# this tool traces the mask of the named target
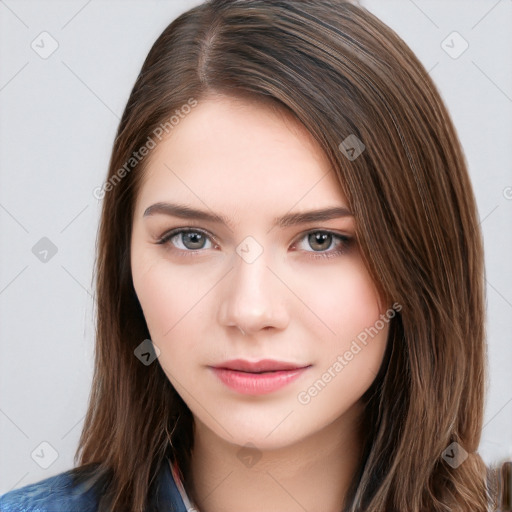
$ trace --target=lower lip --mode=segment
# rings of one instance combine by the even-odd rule
[[[267,394],[278,390],[295,380],[310,367],[297,368],[292,370],[285,370],[263,373],[251,373],[221,368],[211,368],[217,376],[226,386],[239,393],[243,394],[256,395]]]

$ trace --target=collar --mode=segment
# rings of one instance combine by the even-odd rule
[[[173,480],[179,493],[187,512],[199,512],[195,504],[191,500],[188,496],[184,488],[181,476],[181,472],[177,463],[178,462],[172,463],[169,459],[169,466]]]
[[[150,501],[150,505],[149,510],[157,512],[197,512],[190,503],[191,503],[183,488],[182,482],[178,468],[171,465],[170,460],[164,460],[160,469],[157,481],[157,488]]]

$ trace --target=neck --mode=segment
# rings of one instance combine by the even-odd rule
[[[317,512],[340,512],[343,508],[347,492],[361,460],[363,433],[358,421],[362,413],[362,407],[357,403],[352,409],[321,430],[292,444],[270,450],[251,450],[229,442],[221,438],[196,418],[195,436],[190,468],[189,487],[187,491],[201,512],[218,512],[232,510],[239,512],[260,512],[264,510],[278,510],[282,512],[303,512],[308,509]]]

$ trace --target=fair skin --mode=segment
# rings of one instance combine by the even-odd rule
[[[154,344],[160,349],[158,362],[193,414],[196,427],[190,477],[185,487],[201,512],[271,512],[332,512],[341,510],[344,497],[361,455],[361,431],[358,425],[363,409],[360,399],[374,380],[384,356],[388,332],[388,324],[344,364],[333,369],[359,334],[376,322],[389,306],[382,303],[357,247],[354,216],[348,215],[303,224],[273,227],[273,219],[287,214],[348,205],[326,157],[306,130],[290,117],[278,114],[259,104],[220,96],[203,99],[153,151],[135,206],[131,248],[132,279]],[[305,368],[296,379],[278,390],[260,395],[242,394],[225,385],[210,367],[237,358],[253,361],[269,359],[291,362]],[[159,202],[178,203],[226,217],[230,225],[157,213],[144,216],[145,209]],[[156,243],[173,229],[186,227],[203,231],[175,235],[162,244]],[[320,390],[307,392],[320,378],[324,383]],[[323,242],[313,234],[331,232]]]

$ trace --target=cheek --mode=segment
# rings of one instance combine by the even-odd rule
[[[135,256],[132,266],[132,272],[135,291],[142,307],[148,328],[155,341],[164,339],[172,334],[182,321],[186,321],[186,315],[199,303],[200,299],[205,293],[206,287],[196,280],[188,273],[175,266],[173,268],[161,258],[147,259],[138,260]]]
[[[327,409],[334,415],[358,400],[374,380],[382,363],[387,344],[389,322],[383,322],[381,316],[385,311],[384,305],[379,303],[378,293],[368,272],[360,261],[345,260],[344,265],[337,268],[316,276],[315,283],[325,283],[324,286],[312,286],[312,281],[303,282],[303,292],[308,299],[308,303],[330,330],[323,329],[322,343],[317,346],[314,357],[316,366],[308,384],[312,386],[309,395],[308,388],[303,389],[305,399],[304,403],[315,402],[314,408],[319,413]],[[310,315],[309,329],[311,336],[318,331],[313,324],[318,325],[318,319]],[[332,404],[339,404],[334,409]]]
[[[160,350],[159,363],[173,384],[179,387],[179,382],[185,379],[184,371],[197,360],[198,355],[205,351],[202,345],[204,337],[196,333],[209,319],[208,302],[205,298],[212,285],[204,279],[200,279],[189,269],[175,265],[171,266],[163,257],[143,257],[139,259],[135,255],[132,266],[132,273],[135,290],[142,308],[151,339]]]
[[[333,420],[356,403],[368,389],[374,381],[382,364],[388,340],[389,328],[389,321],[382,320],[382,312],[379,308],[378,298],[370,280],[353,275],[348,281],[347,294],[339,287],[339,283],[332,293],[331,297],[335,296],[337,307],[331,309],[327,321],[336,334],[329,337],[316,352],[316,365],[310,379],[302,388],[297,397],[298,402],[303,405],[310,416]],[[330,304],[327,300],[323,305],[322,311],[327,312]]]
[[[373,325],[383,311],[380,310],[378,294],[368,273],[364,267],[356,261],[349,261],[336,269],[331,268],[324,269],[323,274],[315,274],[314,279],[308,278],[302,282],[302,296],[307,298],[306,302],[313,314],[308,317],[317,323],[319,319],[330,329],[326,339],[338,344],[358,335],[362,330]]]

